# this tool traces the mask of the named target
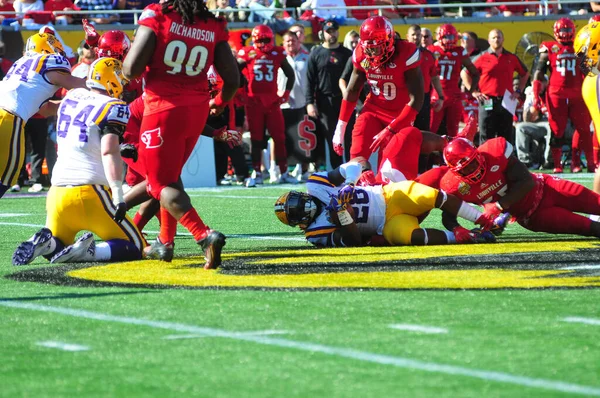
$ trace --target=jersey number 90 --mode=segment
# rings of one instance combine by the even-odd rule
[[[175,40],[170,42],[167,46],[164,55],[164,63],[173,69],[167,71],[167,73],[175,75],[175,74],[184,73],[189,76],[196,76],[200,74],[206,65],[209,53],[207,48],[203,46],[195,46],[188,50],[188,47],[184,41]]]

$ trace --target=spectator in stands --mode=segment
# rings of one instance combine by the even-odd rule
[[[325,20],[337,18],[341,18],[345,19],[347,16],[347,10],[338,8],[337,7],[346,7],[344,0],[307,0],[299,7],[302,9],[308,9],[313,11],[313,15],[323,20]],[[328,7],[335,7],[337,8],[332,9]]]
[[[516,123],[516,146],[518,159],[528,167],[533,170],[537,170],[543,165],[552,161],[550,153],[550,144],[551,132],[548,121],[546,108],[544,107],[540,110],[534,106],[533,88],[529,87],[525,90],[526,96],[523,108],[523,122]]]
[[[358,20],[361,21],[373,16],[377,15],[377,9],[354,9],[349,11],[349,16]],[[360,6],[374,6],[377,2],[374,0],[345,0],[345,4],[349,7]]]
[[[213,11],[216,16],[221,16],[225,18],[230,22],[235,22],[235,13],[228,11],[217,11],[220,10],[232,10],[233,8],[229,6],[229,0],[206,0],[206,4],[209,10]]]
[[[329,150],[331,168],[337,168],[342,162],[342,157],[336,154],[333,149],[332,140],[341,106],[342,96],[339,81],[348,60],[353,53],[338,42],[339,32],[339,25],[334,21],[327,21],[322,28],[324,39],[323,44],[312,51],[308,62],[307,83],[306,90],[307,112],[310,117],[318,120],[319,130],[322,136],[326,140]]]
[[[427,28],[422,28],[421,33],[421,47],[422,47],[426,48],[433,45],[433,36],[431,30]]]
[[[343,46],[347,48],[352,51],[355,49],[358,43],[360,38],[359,33],[354,30],[350,30],[344,37]]]
[[[113,10],[115,5],[114,0],[75,0],[75,5],[82,10],[91,10],[95,11],[102,10]],[[91,22],[97,24],[109,24],[114,23],[119,21],[119,14],[91,14],[82,18],[87,18]]]
[[[464,48],[471,59],[472,60],[482,52],[476,45],[478,38],[477,34],[471,31],[464,31],[461,36],[461,46]]]
[[[502,102],[505,92],[509,92],[511,99],[516,100],[524,88],[529,78],[529,73],[527,68],[519,58],[508,51],[503,47],[504,39],[503,33],[498,29],[491,29],[488,38],[490,48],[475,59],[474,64],[481,76],[479,82],[480,92],[472,92],[473,96],[479,99],[479,114],[480,144],[488,139],[498,137],[503,137],[509,140],[512,132],[513,115],[503,107]],[[515,91],[513,87],[513,76],[516,71],[520,77],[519,88]],[[461,72],[467,75],[467,88],[470,89],[470,84],[468,71]]]
[[[13,1],[11,0],[0,0],[0,12],[10,12],[14,11]],[[0,15],[0,22],[2,22],[5,18],[9,18],[10,19],[15,18],[15,14],[7,14],[5,15]]]
[[[120,10],[143,10],[147,6],[154,3],[159,2],[156,0],[118,0],[116,8]],[[119,22],[127,24],[133,24],[134,20],[134,14],[124,14],[120,16]]]
[[[44,6],[45,10],[50,12],[55,11],[76,11],[81,10],[75,5],[72,0],[47,0]],[[64,15],[56,14],[56,22],[59,24],[69,24],[73,22],[73,18],[72,15]]]
[[[42,0],[14,0],[13,7],[17,14],[17,18],[22,19],[26,13],[31,12],[35,12],[44,11],[44,4]]]
[[[308,52],[308,50],[304,44],[306,39],[305,32],[305,26],[300,23],[295,23],[290,26],[289,31],[293,33],[298,37],[302,50]]]
[[[523,5],[513,5],[509,6],[505,5],[500,5],[498,6],[491,6],[490,10],[486,16],[490,17],[493,16],[498,16],[498,15],[507,17],[514,16],[519,16],[523,14],[527,8]],[[504,0],[487,0],[487,3],[493,3],[504,2]]]

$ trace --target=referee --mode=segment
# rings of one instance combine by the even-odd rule
[[[500,137],[505,138],[514,145],[512,138],[513,115],[502,106],[502,100],[506,91],[510,92],[511,99],[516,100],[524,89],[530,75],[526,67],[517,56],[503,48],[504,37],[502,31],[494,29],[489,32],[488,40],[490,47],[473,61],[481,76],[479,82],[480,92],[473,92],[473,96],[479,100],[479,112],[480,144],[491,138]],[[519,85],[517,90],[513,90],[513,78],[515,71],[519,76]]]
[[[334,169],[343,163],[343,158],[335,153],[333,149],[332,141],[341,105],[342,93],[338,83],[347,62],[352,57],[352,51],[344,47],[338,42],[339,32],[339,26],[337,22],[330,20],[323,25],[323,44],[313,49],[308,60],[306,98],[308,115],[318,121],[318,129],[324,137],[329,148],[330,165]]]

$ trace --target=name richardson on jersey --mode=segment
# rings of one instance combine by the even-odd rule
[[[215,42],[215,32],[209,30],[199,29],[182,25],[175,22],[172,22],[170,29],[170,32],[178,35],[183,36],[194,39],[207,42]]]

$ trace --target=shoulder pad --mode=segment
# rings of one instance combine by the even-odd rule
[[[162,7],[160,4],[156,3],[157,4],[151,4],[146,7],[143,11],[138,20],[139,21],[146,19],[154,18],[158,15],[162,15]]]
[[[41,73],[46,71],[57,70],[63,70],[71,74],[71,68],[69,60],[65,57],[61,55],[57,54],[51,54],[41,57],[38,61],[39,63],[35,70]]]
[[[125,125],[127,125],[130,117],[130,113],[128,105],[123,101],[118,101],[120,102],[115,102],[108,104],[109,108],[106,117],[106,121],[109,123],[115,123]]]

